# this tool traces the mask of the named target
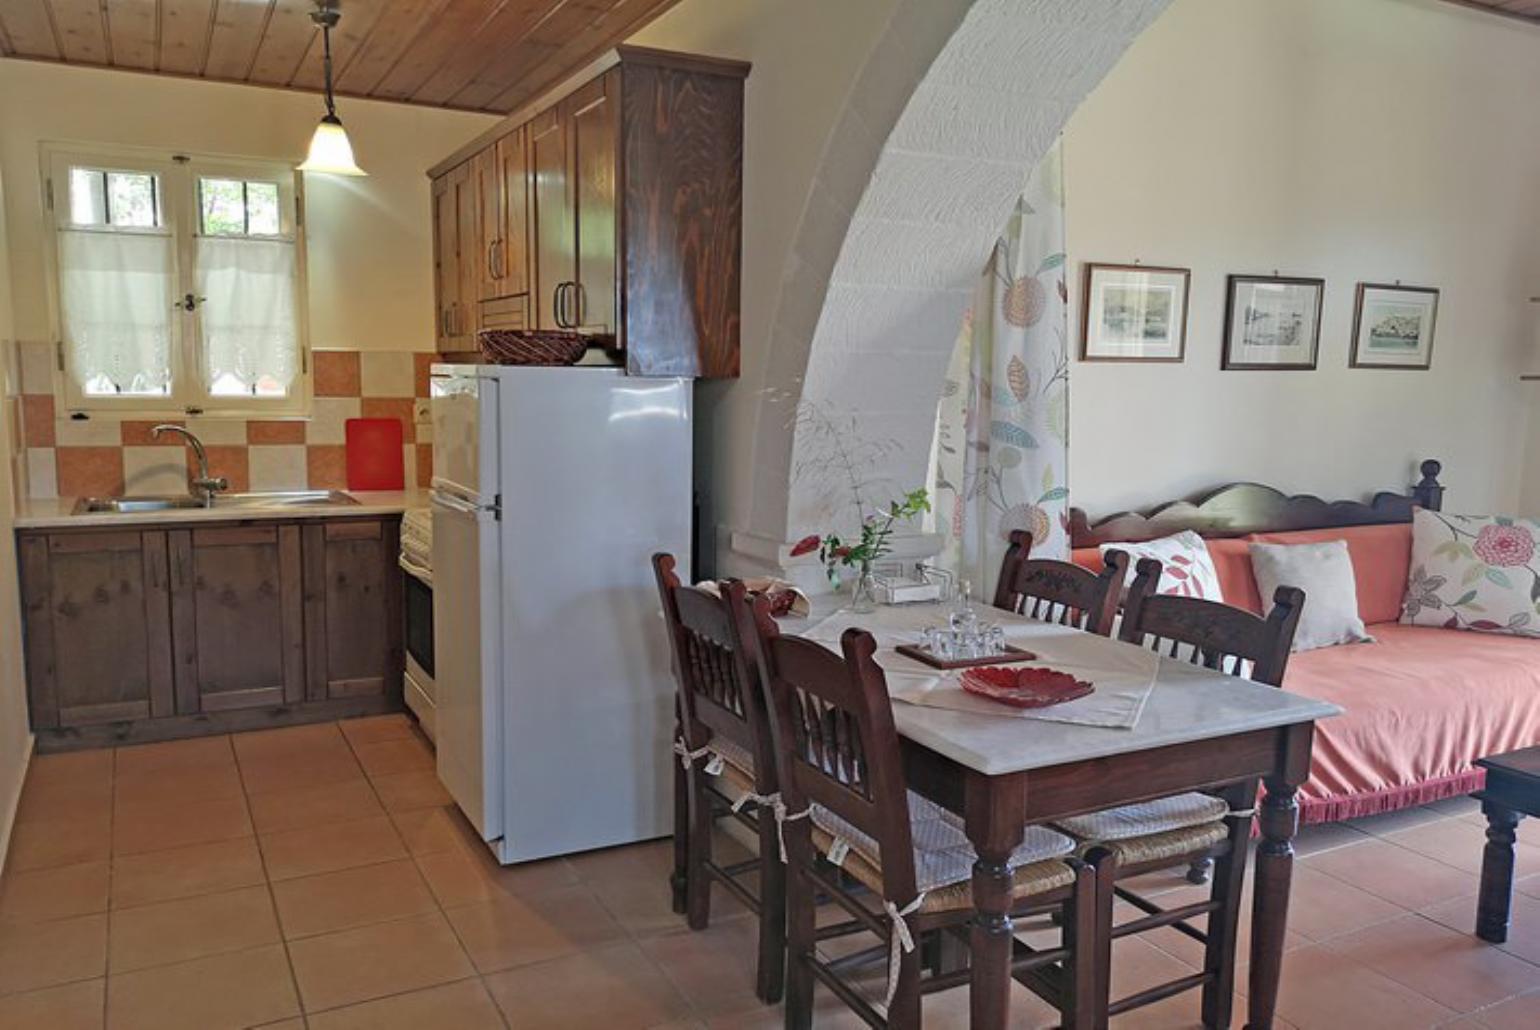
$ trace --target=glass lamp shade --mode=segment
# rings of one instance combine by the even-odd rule
[[[366,176],[366,172],[357,166],[349,139],[339,119],[329,114],[322,119],[313,135],[305,161],[299,166],[299,170],[306,172],[315,172],[349,176]]]

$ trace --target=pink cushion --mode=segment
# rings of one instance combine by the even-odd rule
[[[1345,714],[1317,722],[1310,779],[1300,792],[1307,809],[1372,794],[1395,795],[1429,782],[1469,773],[1473,759],[1540,744],[1540,642],[1531,639],[1456,632],[1437,628],[1382,623],[1373,629],[1378,643],[1335,646],[1292,655],[1284,681],[1284,689],[1341,706]]]
[[[1398,621],[1409,575],[1412,533],[1410,523],[1347,527],[1253,535],[1250,539],[1262,542],[1284,544],[1317,543],[1341,539],[1347,543],[1357,589],[1359,613],[1366,626]],[[1226,587],[1226,600],[1231,597]]]
[[[1259,614],[1262,609],[1255,578],[1251,567],[1248,543],[1245,539],[1223,538],[1207,540],[1209,550],[1220,584],[1224,603]]]

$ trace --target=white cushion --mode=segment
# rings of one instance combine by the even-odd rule
[[[1125,587],[1131,585],[1137,573],[1137,563],[1144,558],[1154,558],[1162,563],[1162,573],[1156,593],[1193,597],[1214,601],[1224,601],[1216,570],[1205,541],[1194,531],[1185,531],[1178,534],[1145,542],[1104,544],[1099,548],[1103,555],[1110,549],[1122,550],[1129,555],[1129,566],[1125,578]]]
[[[1461,516],[1419,509],[1414,513],[1409,582],[1403,603],[1401,623],[1540,637],[1540,522],[1532,519],[1497,516]]]
[[[966,835],[961,818],[912,791],[908,796],[917,890],[923,892],[971,879],[976,854]],[[1026,829],[1023,842],[1011,855],[1011,864],[1015,867],[1072,854],[1076,845],[1072,839],[1047,827],[1031,826]],[[815,825],[837,839],[846,843],[874,866],[880,867],[881,857],[877,842],[826,808],[814,805],[811,817]]]
[[[1354,572],[1346,541],[1334,541],[1294,545],[1255,543],[1249,545],[1251,563],[1265,612],[1270,608],[1275,590],[1282,585],[1304,590],[1306,597],[1291,649],[1296,652],[1341,644],[1371,641],[1359,613]]]
[[[1228,806],[1223,800],[1206,794],[1192,792],[1151,801],[1109,809],[1057,821],[1058,826],[1081,840],[1098,841],[1117,841],[1201,825],[1221,819],[1228,813]]]
[[[752,777],[755,771],[753,756],[746,750],[723,735],[714,735],[707,746],[715,753],[720,755],[724,760]]]

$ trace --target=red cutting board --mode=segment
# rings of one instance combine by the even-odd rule
[[[403,426],[398,418],[356,418],[345,420],[347,489],[361,491],[395,491],[404,489]]]

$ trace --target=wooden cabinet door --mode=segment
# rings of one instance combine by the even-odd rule
[[[432,184],[435,277],[435,333],[438,351],[452,350],[451,341],[453,336],[452,321],[458,300],[460,279],[458,231],[459,221],[455,206],[457,199],[451,172],[434,180]]]
[[[167,540],[165,532],[115,531],[24,535],[18,540],[31,724],[36,730],[168,716],[173,712],[172,656],[168,606]]]
[[[477,237],[475,250],[476,287],[471,296],[478,300],[499,297],[501,288],[498,259],[505,237],[503,188],[495,145],[480,152],[470,160],[471,190],[476,206]]]
[[[481,263],[477,259],[478,235],[478,213],[470,161],[444,174],[433,185],[437,308],[438,312],[437,339],[440,352],[473,350]]]
[[[304,700],[304,640],[300,534],[298,525],[270,524],[170,531],[172,639],[174,643],[177,711],[184,714],[281,705]]]
[[[502,198],[502,240],[495,256],[498,278],[498,298],[526,294],[529,289],[529,167],[527,127],[523,126],[496,142],[495,157]]]
[[[401,618],[401,574],[395,562],[399,551],[399,523],[393,518],[316,522],[304,528],[304,560],[306,648],[306,696],[312,701],[399,692],[404,661]]]
[[[562,104],[570,138],[570,171],[576,250],[576,287],[568,304],[568,317],[575,320],[577,329],[614,334],[617,323],[617,198],[616,194],[620,71],[615,69],[577,91]]]
[[[568,176],[567,131],[560,110],[553,108],[535,117],[529,125],[530,149],[533,183],[531,202],[534,238],[531,321],[538,329],[555,329],[563,327],[557,305],[561,293],[576,277],[574,226]]]

